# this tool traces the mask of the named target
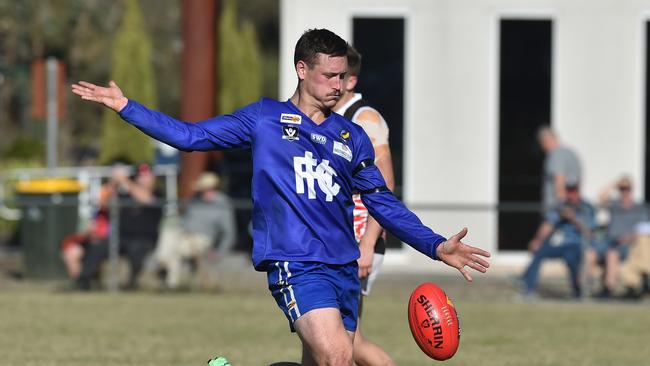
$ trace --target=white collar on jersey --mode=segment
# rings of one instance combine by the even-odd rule
[[[344,115],[348,108],[353,104],[359,100],[363,98],[361,93],[355,93],[353,97],[346,103],[340,108],[334,111],[335,112],[341,115]]]

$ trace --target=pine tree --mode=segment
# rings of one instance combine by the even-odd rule
[[[260,98],[262,90],[262,73],[261,54],[255,27],[251,22],[244,22],[240,29],[238,22],[236,1],[231,0],[224,1],[219,23],[218,45],[219,49],[218,58],[218,75],[219,79],[218,110],[219,114],[228,113],[238,108],[255,101]]]
[[[152,60],[152,41],[146,32],[141,10],[137,0],[123,0],[124,11],[121,25],[115,36],[112,47],[112,68],[111,77],[129,97],[152,109],[156,109],[156,102],[155,81]],[[115,112],[107,109],[104,113],[102,131],[100,161],[105,164],[117,159],[121,159],[131,163],[148,162],[152,161],[154,154],[154,144],[152,139],[131,126],[123,122]]]

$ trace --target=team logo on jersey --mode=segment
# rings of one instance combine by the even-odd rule
[[[350,132],[347,130],[344,129],[340,131],[340,137],[346,141],[348,141],[348,140],[350,136]]]
[[[299,128],[296,126],[287,125],[283,125],[282,128],[282,139],[288,140],[290,141],[299,140]]]
[[[352,153],[351,149],[346,145],[338,141],[334,141],[333,144],[333,153],[342,157],[351,162],[353,156]]]
[[[327,142],[327,138],[324,136],[319,134],[313,133],[311,133],[311,140],[316,143],[320,144],[324,144]]]
[[[296,190],[297,194],[304,194],[306,188],[309,199],[316,199],[315,182],[326,197],[326,201],[329,202],[333,201],[333,197],[339,193],[340,187],[337,183],[333,182],[333,177],[338,176],[335,170],[329,164],[329,160],[324,159],[319,163],[313,158],[313,154],[309,151],[305,151],[304,157],[298,156],[293,158],[295,176]]]
[[[282,123],[297,124],[301,124],[301,116],[296,114],[290,114],[282,113],[281,116],[280,120]]]

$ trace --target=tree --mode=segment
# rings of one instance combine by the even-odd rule
[[[116,80],[122,89],[128,92],[129,97],[151,108],[156,110],[156,99],[155,82],[152,61],[152,43],[146,31],[141,11],[137,0],[123,0],[124,10],[122,22],[115,36],[112,47],[112,66],[111,79]],[[131,163],[148,162],[153,159],[155,147],[151,138],[143,134],[133,127],[123,122],[115,112],[106,109],[103,116],[100,161],[105,164],[115,159],[124,159]]]
[[[231,0],[224,1],[219,23],[218,45],[219,49],[218,56],[218,68],[219,88],[217,105],[219,114],[228,113],[242,106],[255,101],[261,97],[263,80],[262,75],[261,54],[255,27],[251,22],[245,21],[240,29],[238,25],[236,1]]]

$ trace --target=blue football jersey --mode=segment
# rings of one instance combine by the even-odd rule
[[[253,262],[257,270],[265,270],[269,261],[312,261],[333,264],[346,264],[359,258],[359,250],[353,232],[353,191],[359,191],[369,211],[382,226],[413,247],[432,258],[436,258],[434,249],[445,239],[422,224],[418,218],[401,204],[386,187],[380,172],[374,165],[374,151],[369,139],[361,127],[335,113],[331,113],[323,123],[317,124],[299,110],[291,101],[281,102],[265,98],[227,115],[218,116],[198,123],[183,122],[149,109],[131,99],[120,113],[121,117],[152,137],[184,151],[242,148],[251,150],[253,162],[252,198],[253,202]]]

